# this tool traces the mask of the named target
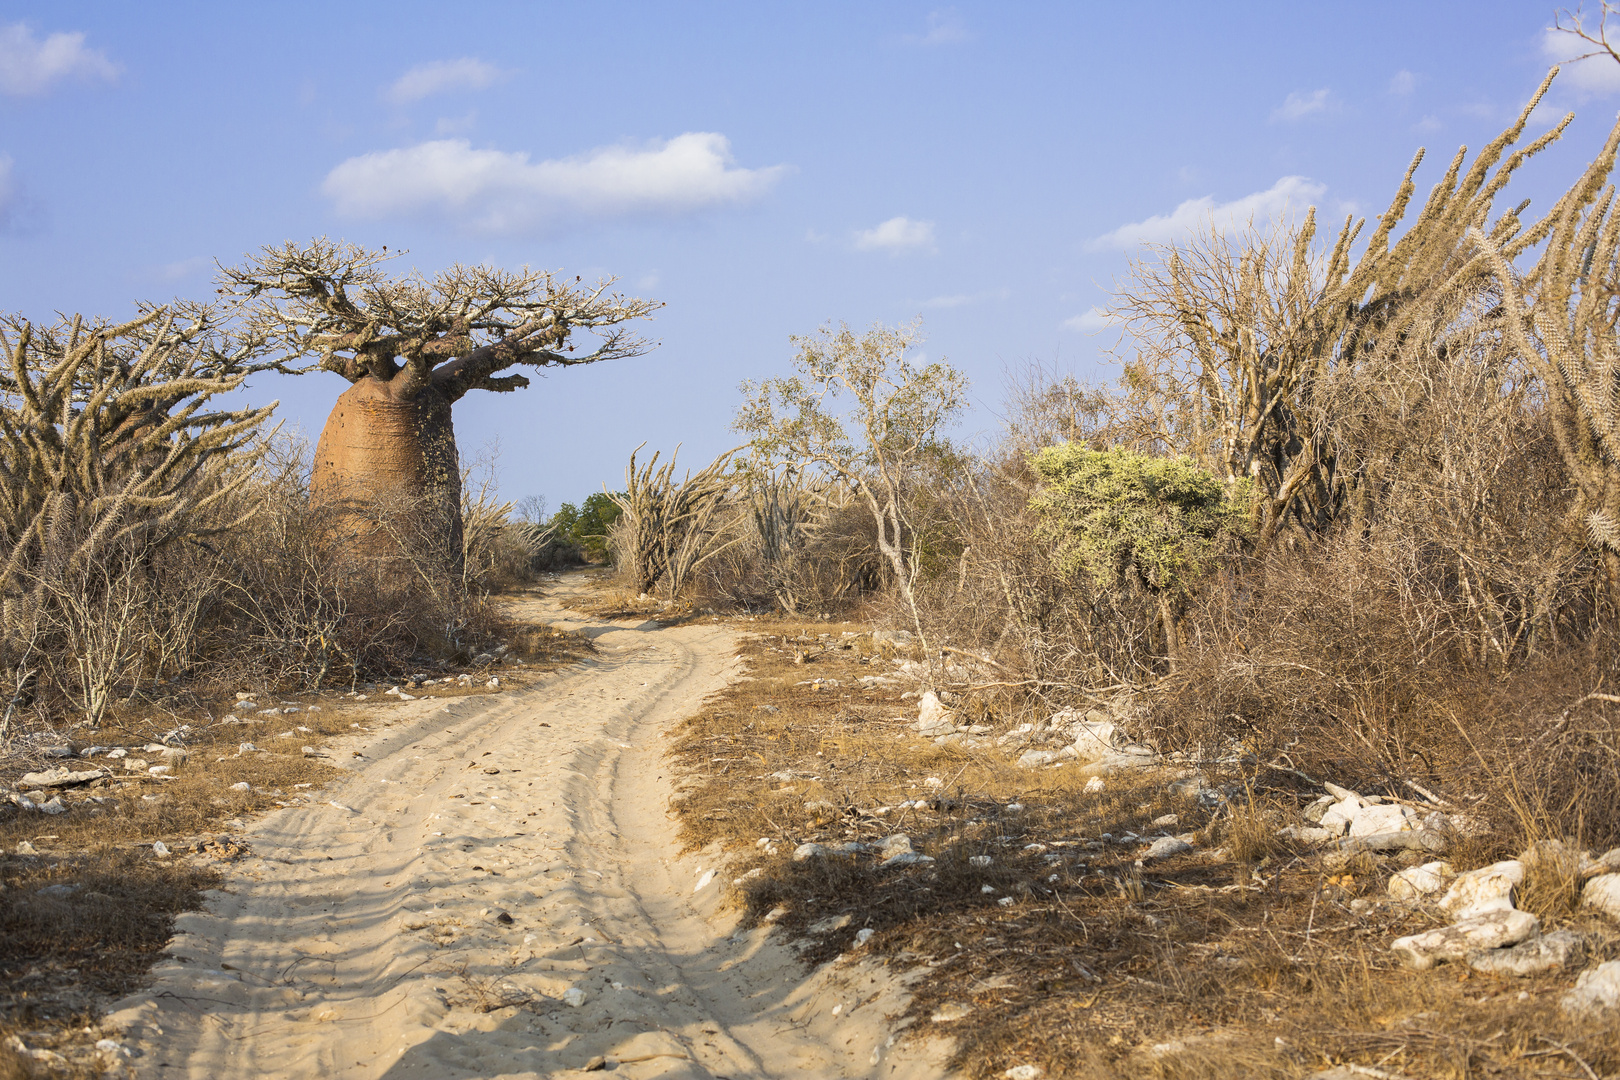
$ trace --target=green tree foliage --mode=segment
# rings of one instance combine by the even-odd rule
[[[586,497],[581,507],[571,503],[563,503],[547,522],[547,526],[559,540],[575,545],[589,558],[603,560],[608,558],[607,533],[622,511],[610,493],[599,492]]]
[[[1230,490],[1187,457],[1157,457],[1124,449],[1094,450],[1069,442],[1044,449],[1033,456],[1030,463],[1044,485],[1030,502],[1040,521],[1036,537],[1054,545],[1057,567],[1071,579],[1085,573],[1100,589],[1133,582],[1156,594],[1186,594],[1224,538],[1242,534],[1249,498],[1246,482],[1240,481]]]

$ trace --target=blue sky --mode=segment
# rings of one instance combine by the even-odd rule
[[[458,260],[621,276],[624,289],[668,303],[649,330],[663,345],[642,359],[552,373],[518,394],[468,396],[455,415],[464,452],[499,439],[502,493],[572,501],[619,480],[634,446],[674,447],[695,467],[728,445],[738,382],[784,371],[789,337],[836,318],[858,325],[924,316],[929,358],[946,357],[972,378],[976,405],[963,434],[994,432],[1004,369],[1035,359],[1105,379],[1104,350],[1116,339],[1092,315],[1143,239],[1173,240],[1202,215],[1315,203],[1327,219],[1382,210],[1416,147],[1430,148],[1420,187],[1436,179],[1459,144],[1480,145],[1507,124],[1553,61],[1574,54],[1573,42],[1548,42],[1553,6],[1522,2],[1186,3],[810,4],[76,3],[8,3],[0,19],[0,307],[44,320],[58,311],[127,316],[135,300],[207,296],[213,267],[266,244],[325,235],[411,252],[404,261],[430,271]],[[1600,146],[1620,101],[1620,66],[1605,60],[1566,71],[1543,114],[1578,114],[1563,143],[1529,165],[1511,190],[1545,208]],[[250,396],[282,399],[282,417],[315,437],[343,381],[323,374],[258,382]]]

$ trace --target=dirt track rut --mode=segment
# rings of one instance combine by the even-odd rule
[[[144,1077],[425,1078],[566,1076],[600,1056],[622,1078],[940,1076],[937,1049],[893,1046],[891,1015],[903,998],[902,985],[873,964],[842,964],[809,974],[765,931],[735,932],[735,916],[718,911],[713,859],[677,859],[663,733],[735,673],[735,633],[713,624],[672,628],[591,622],[540,599],[524,614],[593,634],[600,654],[524,689],[488,697],[410,702],[357,749],[353,775],[308,802],[261,818],[247,833],[254,857],[235,864],[204,912],[187,915],[149,990],[128,998],[114,1015],[143,1053],[132,1063]]]

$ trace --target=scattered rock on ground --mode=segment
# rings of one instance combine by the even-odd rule
[[[1454,874],[1450,864],[1442,861],[1434,861],[1395,872],[1388,883],[1388,894],[1395,899],[1413,899],[1438,892]]]
[[[793,853],[793,861],[803,861],[827,855],[827,849],[824,845],[817,843],[805,843],[798,846]]]
[[[1154,842],[1148,849],[1144,856],[1145,859],[1153,860],[1166,858],[1192,851],[1194,847],[1189,843],[1176,837],[1162,837]]]
[[[99,768],[82,771],[73,771],[66,767],[60,767],[24,774],[18,781],[18,788],[44,788],[67,787],[85,784],[111,775],[109,770]]]
[[[1557,971],[1580,961],[1585,955],[1586,942],[1583,936],[1571,931],[1565,930],[1534,937],[1509,948],[1483,950],[1469,954],[1466,959],[1470,967],[1483,973],[1497,976],[1528,977]]]
[[[1573,989],[1562,997],[1560,1004],[1567,1011],[1577,1013],[1602,1013],[1620,1010],[1620,961],[1606,961],[1584,972],[1579,976]]]
[[[1462,918],[1487,911],[1511,908],[1514,891],[1523,880],[1525,868],[1516,860],[1507,860],[1465,873],[1456,878],[1440,901],[1441,909]]]
[[[1508,907],[1489,909],[1461,920],[1455,924],[1400,938],[1392,943],[1391,948],[1403,962],[1418,970],[1425,970],[1440,962],[1462,960],[1477,951],[1498,949],[1518,944],[1534,935],[1539,928],[1539,920],[1533,915]]]
[[[1607,873],[1590,878],[1582,889],[1581,905],[1597,909],[1613,919],[1620,921],[1620,873]]]
[[[1411,831],[1417,827],[1419,815],[1409,807],[1399,804],[1384,804],[1363,807],[1350,822],[1349,835],[1353,837],[1370,836],[1376,834]]]

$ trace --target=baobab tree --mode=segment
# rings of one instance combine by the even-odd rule
[[[586,285],[549,272],[455,265],[430,278],[416,272],[391,278],[381,265],[399,255],[321,238],[305,245],[270,246],[219,276],[220,291],[240,304],[245,333],[283,355],[283,370],[327,370],[341,375],[352,385],[339,396],[318,440],[311,482],[312,502],[332,509],[360,547],[384,554],[397,542],[374,529],[376,509],[408,499],[424,513],[426,527],[442,537],[453,559],[461,552],[460,473],[452,421],[452,406],[471,390],[510,392],[528,387],[529,378],[508,368],[572,366],[641,355],[654,346],[625,325],[651,316],[662,304],[612,293],[613,278]],[[589,333],[581,352],[576,332]]]

